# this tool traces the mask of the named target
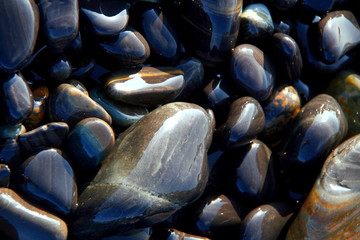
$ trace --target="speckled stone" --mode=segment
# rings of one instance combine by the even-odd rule
[[[116,141],[115,145],[108,156],[104,159],[100,169],[94,179],[81,194],[79,200],[79,206],[75,214],[75,220],[71,226],[74,234],[82,238],[89,239],[109,235],[114,231],[145,227],[163,221],[177,210],[197,199],[202,193],[206,185],[208,174],[208,168],[206,158],[206,153],[211,143],[212,127],[212,122],[207,112],[195,104],[176,102],[159,107],[128,128]]]

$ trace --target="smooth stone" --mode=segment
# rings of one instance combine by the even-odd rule
[[[164,220],[182,207],[196,200],[204,191],[208,177],[208,169],[206,157],[206,152],[210,146],[212,133],[211,119],[205,110],[194,104],[179,102],[164,105],[154,110],[127,129],[116,141],[110,153],[103,161],[100,169],[93,180],[82,193],[79,198],[79,206],[76,212],[71,227],[77,237],[88,239],[102,237],[109,235],[114,231],[126,231],[130,229],[147,227]],[[186,171],[178,171],[182,168]]]
[[[0,4],[0,12],[5,13],[0,15],[0,69],[7,72],[15,72],[24,66],[33,52],[37,38],[39,26],[39,11],[37,6],[33,0],[14,0],[10,1],[2,1]]]
[[[40,86],[32,90],[33,98],[33,107],[32,111],[28,117],[24,120],[24,125],[29,129],[33,129],[39,126],[42,121],[43,121],[45,115],[47,103],[47,99],[49,98],[49,90],[47,86],[43,85]]]
[[[86,32],[90,33],[96,36],[105,37],[113,36],[119,34],[123,30],[124,30],[128,23],[129,17],[128,8],[129,10],[130,5],[127,1],[107,0],[79,0],[80,10],[80,17],[82,21],[82,28]]]
[[[294,7],[296,4],[298,0],[270,0],[271,3],[277,8],[281,10],[286,11]]]
[[[181,43],[180,43],[173,25],[168,19],[166,13],[164,12],[159,4],[151,4],[148,2],[138,2],[133,11],[134,15],[132,15],[135,22],[137,28],[141,33],[147,41],[150,47],[151,53],[151,57],[153,61],[160,65],[173,65],[179,56],[181,49]]]
[[[289,131],[287,137],[288,140],[283,144],[282,149],[279,154],[279,161],[281,168],[289,182],[289,188],[302,193],[309,191],[314,182],[316,177],[319,173],[321,167],[330,151],[340,143],[346,134],[348,127],[347,120],[340,106],[334,98],[326,94],[320,94],[313,98],[305,105],[301,109],[292,123],[289,127]]]
[[[262,142],[259,140],[254,140],[250,143],[229,153],[229,166],[230,171],[225,172],[227,179],[227,185],[230,189],[231,193],[235,194],[239,200],[244,201],[252,205],[255,205],[273,200],[276,192],[279,188],[276,183],[275,164],[273,159],[271,150]]]
[[[234,101],[235,95],[231,87],[228,82],[230,82],[229,81],[228,77],[227,77],[222,74],[217,74],[211,78],[210,79],[209,83],[204,87],[203,92],[205,95],[207,101],[211,108],[215,110],[222,109],[226,108],[227,107]]]
[[[70,62],[69,58],[65,55],[61,55],[54,57],[54,59],[50,59],[53,61],[48,63],[50,65],[48,69],[47,68],[49,80],[53,80],[57,81],[62,82],[69,78],[71,74],[72,70],[71,62]]]
[[[272,145],[277,143],[282,140],[283,135],[286,131],[287,127],[291,120],[295,118],[296,114],[300,111],[301,105],[301,100],[299,94],[293,86],[283,86],[276,89],[265,105],[264,103],[263,109],[265,116],[265,128],[261,134],[261,138]]]
[[[165,230],[157,235],[155,239],[158,240],[212,240],[210,239],[205,237],[193,235],[193,234],[186,233],[173,228]]]
[[[245,42],[251,41],[258,40],[272,35],[274,31],[274,26],[271,14],[269,10],[266,5],[259,3],[254,4],[250,4],[246,7],[241,15],[240,33],[239,38],[243,41],[247,41]]]
[[[183,88],[180,93],[174,100],[175,101],[185,101],[191,97],[195,92],[200,90],[203,85],[204,72],[204,68],[202,62],[199,60],[193,57],[185,57],[181,59],[180,59],[177,65],[176,64],[176,68],[181,70],[184,74],[184,84]]]
[[[72,85],[64,83],[58,86],[48,102],[49,106],[49,116],[51,121],[56,121],[65,122],[71,127],[83,119],[91,117],[96,117],[102,119],[111,125],[112,121],[111,117],[99,104],[94,101],[80,90]]]
[[[248,143],[252,140],[256,138],[263,130],[265,126],[265,116],[262,108],[258,101],[251,97],[241,97],[234,101],[230,106],[229,112],[225,123],[220,126],[217,133],[221,139],[220,145],[225,149],[230,149],[239,147]]]
[[[216,1],[200,0],[183,0],[180,11],[182,20],[180,25],[184,34],[184,40],[185,48],[189,51],[191,55],[201,60],[204,65],[212,67],[220,65],[227,59],[231,51],[235,46],[237,37],[238,37],[240,25],[240,17],[242,12],[243,0]]]
[[[336,61],[336,62],[328,64],[320,60],[317,56],[321,54],[317,49],[319,49],[319,44],[317,44],[319,40],[311,30],[318,23],[309,23],[303,22],[300,19],[294,20],[294,36],[299,46],[301,53],[303,57],[304,67],[309,68],[308,72],[314,70],[317,72],[329,74],[333,74],[348,66],[354,59],[354,53],[351,51],[346,54]]]
[[[20,151],[20,146],[17,140],[15,139],[6,139],[5,141],[0,143],[0,163],[8,165],[12,168],[14,167],[14,168],[18,167],[21,162]]]
[[[321,55],[323,61],[328,64],[331,64],[337,61],[360,44],[360,28],[356,18],[352,12],[348,11],[335,11],[327,14],[318,24],[318,28],[320,33],[319,40],[319,48]]]
[[[304,11],[312,14],[323,15],[327,12],[331,11],[332,8],[336,0],[299,0],[298,2],[298,6],[300,6],[300,9],[304,10]]]
[[[125,234],[115,234],[117,235],[101,238],[99,239],[102,240],[149,240],[153,238],[151,238],[152,232],[152,228],[146,228],[142,229],[135,229],[130,231]]]
[[[195,232],[200,235],[208,237],[212,239],[230,239],[237,233],[241,223],[241,220],[236,210],[237,208],[227,196],[223,195],[217,196],[212,196],[205,199],[201,202],[199,207],[195,214],[195,219],[194,224]]]
[[[259,206],[251,211],[245,218],[241,224],[240,232],[237,239],[242,240],[274,240],[283,239],[287,224],[294,213],[296,209],[295,204],[288,202],[275,202]]]
[[[150,48],[146,40],[139,32],[132,28],[128,27],[122,31],[116,36],[115,40],[107,40],[105,39],[99,42],[96,46],[96,50],[98,57],[108,64],[113,65],[118,68],[122,66],[136,66],[142,64],[149,58],[150,54]]]
[[[298,45],[294,39],[290,36],[286,34],[282,33],[276,33],[272,36],[271,47],[271,51],[272,51],[271,55],[278,74],[278,78],[280,78],[292,82],[299,78],[300,78],[303,67],[302,57],[300,49]]]
[[[70,157],[71,161],[78,173],[83,173],[94,172],[100,165],[102,160],[107,156],[114,145],[115,140],[115,136],[113,131],[111,127],[104,121],[100,119],[96,118],[86,118],[77,123],[73,128],[67,137],[66,141],[66,145],[67,153]]]
[[[324,92],[332,96],[337,100],[341,107],[347,119],[348,125],[349,127],[346,139],[349,138],[359,133],[360,133],[360,123],[359,118],[360,112],[358,108],[360,99],[360,76],[356,72],[350,71],[341,71],[332,78],[328,87]]]
[[[79,8],[77,0],[39,0],[39,7],[41,15],[41,21],[44,34],[47,44],[53,52],[59,53],[63,52],[71,45],[72,41],[76,38],[78,34],[79,22]]]
[[[38,150],[42,148],[48,148],[50,147],[55,148],[59,148],[62,146],[65,139],[69,131],[69,127],[66,123],[62,122],[51,122],[34,129],[31,131],[22,134],[18,137],[18,141],[20,145],[20,147],[23,152],[30,153]]]
[[[249,44],[241,44],[234,49],[231,55],[230,70],[231,79],[239,91],[244,92],[244,94],[253,97],[259,101],[264,101],[271,95],[275,80],[275,70],[270,61],[263,51],[253,45]],[[249,68],[252,71],[248,71]]]
[[[117,127],[121,127],[125,128],[128,127],[140,119],[144,116],[149,113],[148,109],[145,107],[138,106],[124,103],[111,99],[105,94],[104,90],[99,88],[90,90],[90,97],[104,108],[108,112],[112,119],[113,126]]]
[[[66,240],[68,232],[66,223],[58,217],[41,210],[31,205],[25,201],[16,193],[12,190],[7,188],[0,188],[0,218],[3,226],[0,231],[0,237],[3,239],[11,239],[26,240],[37,239],[60,240]]]
[[[15,125],[23,121],[31,112],[33,108],[33,98],[32,93],[30,89],[26,83],[22,75],[20,74],[11,74],[3,78],[0,84],[0,100],[2,103],[0,106],[0,112],[2,113],[0,116],[0,121],[1,121],[9,125]]]
[[[286,237],[287,240],[304,239],[326,239],[330,240],[341,239],[359,239],[359,233],[360,211],[359,207],[360,200],[359,169],[360,164],[359,160],[360,144],[360,135],[357,135],[344,142],[332,151],[332,153],[328,156],[316,181],[310,193],[306,199],[295,219],[290,227]]]
[[[8,188],[10,183],[10,176],[11,172],[9,166],[5,164],[0,164],[0,188]]]
[[[103,76],[103,79],[107,81],[104,86],[105,92],[112,99],[130,104],[142,106],[155,106],[167,103],[174,99],[182,90],[184,83],[184,76],[181,70],[171,67],[145,67],[130,69],[126,69],[111,73]]]
[[[76,209],[77,205],[77,187],[73,170],[63,154],[59,149],[51,148],[39,152],[28,158],[20,167],[20,179],[18,183],[20,191],[23,194],[30,200],[43,208],[50,210],[61,215],[65,215]]]
[[[26,132],[25,126],[20,123],[21,124],[11,125],[0,125],[0,141],[2,141],[5,139],[17,139],[17,137],[21,134]]]

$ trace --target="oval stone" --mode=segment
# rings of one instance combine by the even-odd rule
[[[102,1],[104,0],[89,0],[85,1],[79,1],[80,7],[80,14],[81,20],[83,20],[82,24],[84,31],[85,31],[98,36],[105,37],[112,36],[120,33],[120,31],[124,30],[127,25],[129,17],[128,10],[130,6],[129,2],[124,1],[110,0]]]
[[[250,44],[241,44],[234,49],[231,55],[230,70],[230,74],[233,82],[240,92],[244,92],[245,95],[248,95],[253,97],[259,101],[263,101],[267,99],[271,94],[274,85],[275,79],[275,71],[270,61],[264,53],[264,52],[255,46]]]
[[[285,174],[290,180],[291,189],[298,189],[295,191],[305,192],[309,191],[314,182],[316,177],[319,173],[321,167],[330,151],[339,144],[347,132],[348,127],[346,118],[341,108],[335,99],[329,95],[325,94],[321,94],[309,101],[300,111],[297,115],[294,121],[289,127],[290,131],[287,137],[288,141],[284,143],[283,148],[280,153],[279,160],[281,167]]]
[[[9,72],[14,72],[21,69],[21,68],[28,60],[34,49],[37,38],[39,26],[39,11],[37,6],[33,0],[13,0],[9,1],[0,1],[0,12],[2,13],[0,16],[0,69]]]
[[[242,97],[234,101],[230,106],[229,113],[226,122],[220,126],[217,133],[220,137],[221,141],[220,145],[226,149],[236,148],[246,144],[257,137],[263,130],[265,126],[265,116],[262,108],[258,101],[253,98],[249,97]]]
[[[114,72],[104,76],[104,80],[107,80],[104,86],[106,94],[112,99],[135,105],[146,106],[156,106],[162,104],[168,103],[178,95],[182,89],[184,84],[183,72],[181,70],[171,67],[144,67],[139,68]]]
[[[322,56],[322,59],[325,63],[330,64],[335,62],[345,55],[354,48],[359,45],[360,41],[360,28],[356,18],[352,12],[348,11],[335,11],[327,14],[318,24],[319,33],[320,52]]]
[[[24,79],[20,73],[18,74],[13,74],[9,75],[4,79],[0,82],[0,99],[1,103],[0,108],[1,115],[0,116],[0,120],[4,121],[7,125],[14,125],[19,123],[25,119],[31,112],[33,108],[33,98],[32,93],[30,89]]]
[[[207,151],[210,145],[212,132],[211,119],[205,110],[195,104],[176,102],[159,107],[138,121],[120,135],[110,153],[103,161],[100,169],[94,179],[81,194],[79,200],[79,206],[75,214],[75,220],[71,226],[76,236],[88,239],[107,235],[116,230],[145,227],[163,221],[180,208],[194,201],[202,194],[208,178]]]
[[[70,46],[72,42],[76,37],[78,33],[79,23],[79,12],[78,1],[72,0],[39,0],[39,7],[41,14],[41,21],[44,32],[44,35],[48,45],[52,51],[60,53]]]
[[[117,35],[115,40],[104,40],[97,44],[96,47],[98,57],[111,65],[120,66],[136,66],[145,62],[149,58],[150,54],[150,48],[146,40],[139,32],[132,28],[128,27],[128,28],[122,31]]]
[[[342,239],[359,239],[359,233],[360,211],[359,207],[360,201],[360,187],[359,183],[360,179],[360,135],[356,135],[338,146],[328,157],[310,193],[306,199],[300,211],[291,226],[286,237],[287,240],[307,239],[325,239],[329,240]]]
[[[0,216],[3,227],[0,230],[0,237],[3,239],[42,239],[65,240],[67,239],[68,232],[66,223],[64,221],[57,217],[39,209],[31,205],[25,201],[16,193],[12,190],[7,188],[0,188]]]
[[[66,142],[66,146],[67,152],[75,167],[79,174],[79,176],[83,173],[92,172],[97,169],[101,162],[106,156],[114,145],[115,139],[114,133],[111,127],[104,121],[100,119],[96,118],[87,118],[82,120],[76,124],[67,137]]]
[[[65,158],[60,150],[53,148],[41,151],[27,159],[20,167],[21,176],[20,177],[19,186],[21,193],[37,204],[62,215],[68,214],[77,207],[77,185],[75,181],[74,173],[69,163]]]
[[[50,98],[49,103],[49,114],[51,121],[60,121],[65,122],[71,127],[81,120],[87,118],[92,117],[96,117],[104,120],[109,124],[113,123],[112,122],[111,116],[97,103],[79,89],[69,84],[64,83],[58,86],[53,94]]]

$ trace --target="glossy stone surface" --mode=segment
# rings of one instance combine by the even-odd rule
[[[147,108],[139,106],[127,104],[122,102],[116,101],[108,97],[103,90],[98,88],[99,89],[92,89],[90,92],[90,97],[104,108],[108,112],[112,119],[113,126],[118,127],[128,127],[137,121],[148,113]]]
[[[164,220],[183,206],[192,202],[200,196],[205,188],[208,176],[208,170],[206,158],[206,153],[211,141],[212,130],[209,115],[201,108],[195,104],[175,102],[165,105],[154,110],[127,129],[116,141],[115,145],[110,153],[103,161],[100,169],[94,179],[81,194],[79,198],[79,205],[72,228],[77,236],[87,239],[110,235],[112,231],[128,230],[135,227],[139,228],[149,226]]]
[[[9,187],[10,181],[10,176],[11,172],[9,166],[5,164],[0,164],[0,188],[5,188]]]
[[[232,152],[230,159],[231,163],[231,171],[226,173],[231,190],[231,192],[236,194],[241,201],[246,201],[252,204],[261,203],[272,200],[274,198],[277,187],[275,179],[275,169],[271,150],[262,142],[258,140],[253,140],[251,143]]]
[[[64,81],[69,78],[70,74],[71,76],[72,68],[71,63],[69,59],[66,55],[58,55],[53,58],[51,62],[47,63],[50,65],[47,70],[48,71],[47,75],[49,76],[49,80],[54,80],[59,82]]]
[[[313,98],[302,108],[289,128],[290,130],[287,137],[287,141],[284,145],[279,157],[279,161],[284,172],[290,180],[290,185],[302,192],[309,191],[326,157],[333,148],[337,146],[346,134],[348,126],[346,118],[340,106],[334,98],[324,93]]]
[[[83,21],[82,25],[84,30],[97,36],[106,37],[115,35],[120,33],[120,31],[124,30],[127,25],[129,18],[128,9],[130,4],[124,1],[110,0],[79,0],[80,10],[80,16]]]
[[[75,168],[79,170],[79,172],[92,172],[97,169],[101,162],[107,155],[110,151],[114,145],[115,139],[114,133],[111,127],[104,121],[100,119],[96,118],[87,118],[82,120],[76,124],[67,137],[66,142],[66,146],[67,152],[70,157]]]
[[[244,240],[273,240],[282,239],[286,225],[296,209],[294,204],[287,202],[276,202],[268,204],[262,205],[256,208],[249,213],[242,222],[239,236],[235,239]]]
[[[283,78],[285,80],[295,81],[296,79],[300,78],[303,67],[302,57],[301,52],[298,45],[294,39],[290,36],[286,34],[282,33],[275,33],[272,37],[272,52],[271,54],[274,61],[279,78]]]
[[[112,120],[110,115],[98,104],[80,90],[73,86],[65,83],[58,86],[53,94],[50,98],[49,103],[49,116],[52,121],[62,121],[67,123],[71,127],[81,120],[90,117],[96,117],[104,120],[109,124],[111,124]]]
[[[202,236],[206,236],[212,239],[230,239],[237,232],[239,228],[241,223],[241,219],[236,211],[237,206],[232,203],[229,198],[224,195],[214,196],[209,197],[202,201],[198,210],[195,214],[195,232]]]
[[[178,38],[173,25],[167,18],[166,14],[161,8],[159,4],[138,3],[133,11],[134,15],[132,15],[135,20],[138,29],[146,39],[150,47],[151,51],[151,58],[156,62],[160,64],[165,64],[167,65],[174,64],[178,57],[181,50],[181,44]]]
[[[320,44],[319,49],[322,55],[322,59],[325,63],[329,64],[333,63],[337,61],[346,54],[354,48],[359,45],[360,41],[360,28],[356,19],[352,12],[348,11],[334,11],[326,15],[318,24],[320,34],[319,39]]]
[[[32,90],[33,98],[33,107],[32,111],[28,117],[24,120],[24,123],[28,129],[29,130],[38,127],[39,125],[42,121],[45,115],[47,100],[49,96],[49,90],[47,86],[43,85]]]
[[[33,107],[33,100],[32,93],[21,74],[11,74],[6,76],[6,78],[2,78],[2,80],[0,83],[0,100],[2,101],[0,105],[0,112],[2,113],[0,116],[0,121],[1,121],[9,125],[14,125],[19,123],[25,119],[31,112]]]
[[[39,152],[27,159],[20,167],[21,171],[19,186],[21,193],[26,195],[29,199],[50,210],[63,215],[68,214],[77,207],[77,187],[73,170],[61,151],[55,148],[51,148]]]
[[[274,31],[274,26],[270,12],[266,5],[259,3],[255,4],[250,4],[246,7],[241,15],[241,21],[240,30],[241,34],[239,36],[243,41],[247,41],[258,40],[262,38],[270,36]]]
[[[264,52],[255,46],[250,44],[241,44],[234,49],[231,55],[230,70],[231,77],[233,82],[236,86],[238,90],[249,96],[253,97],[259,101],[263,101],[267,99],[270,95],[272,91],[274,85],[275,77],[275,70],[267,56],[264,53]],[[252,71],[248,71],[249,68]]]
[[[78,1],[72,0],[39,0],[39,8],[41,15],[41,20],[42,26],[46,40],[47,44],[53,52],[62,52],[71,45],[72,42],[76,37],[78,33],[79,23],[79,10]]]
[[[360,135],[356,135],[340,145],[328,156],[320,173],[310,193],[306,199],[299,213],[290,227],[286,238],[287,240],[304,239],[356,239],[359,237],[358,224],[360,220],[360,209],[358,208],[360,196],[359,175],[359,167]]]
[[[103,77],[106,82],[104,86],[105,92],[112,99],[130,104],[144,106],[154,106],[167,103],[176,97],[180,92],[184,84],[183,72],[181,70],[171,67],[141,67],[143,68],[138,68],[113,72]]]
[[[5,188],[0,188],[0,217],[3,226],[0,231],[0,237],[3,239],[17,239],[21,240],[36,239],[43,239],[66,240],[68,232],[66,224],[64,221],[57,217],[39,209],[31,205],[25,201],[16,193],[13,190]]]
[[[301,51],[304,60],[306,64],[304,64],[310,71],[313,70],[319,71],[324,73],[331,74],[341,70],[350,64],[354,59],[353,53],[351,51],[346,54],[336,61],[336,62],[328,64],[320,60],[318,57],[321,53],[320,54],[318,43],[319,39],[314,36],[316,36],[311,30],[315,23],[311,24],[300,20],[294,20],[294,35]]]
[[[332,96],[337,100],[341,107],[348,121],[349,131],[348,129],[347,138],[348,138],[360,133],[360,123],[359,118],[360,112],[358,108],[360,99],[360,76],[356,72],[350,71],[342,71],[334,76],[325,92],[326,93]]]
[[[253,98],[249,97],[241,97],[233,102],[230,106],[229,113],[226,121],[223,125],[218,128],[218,133],[221,139],[221,146],[226,149],[236,148],[243,145],[248,143],[259,135],[263,130],[265,126],[265,116],[262,108],[258,101]]]
[[[9,72],[14,72],[22,68],[29,58],[34,49],[37,38],[39,26],[39,12],[38,8],[33,0],[14,0],[12,1],[2,1],[0,4],[0,12],[5,13],[0,15],[0,69]]]
[[[112,65],[121,66],[135,66],[143,63],[149,58],[150,54],[150,48],[146,40],[139,32],[132,28],[128,28],[122,31],[117,35],[115,40],[103,40],[96,46],[98,57],[108,62]]]
[[[183,88],[178,96],[176,97],[174,101],[183,101],[189,98],[192,94],[198,90],[200,90],[203,84],[204,73],[204,69],[203,65],[201,61],[193,57],[185,57],[180,60],[176,66],[176,68],[181,70],[184,74],[184,84]]]
[[[183,21],[182,27],[187,36],[193,36],[190,38],[185,39],[186,48],[196,57],[202,60],[203,64],[209,66],[215,66],[220,64],[227,59],[228,55],[235,46],[240,24],[240,17],[242,12],[243,0],[216,1],[202,0],[184,0],[181,9],[181,14]]]
[[[299,94],[293,86],[283,86],[276,89],[268,101],[263,107],[263,109],[265,116],[265,128],[261,135],[262,139],[265,139],[267,142],[274,143],[282,139],[282,134],[285,132],[289,122],[293,119],[300,110],[301,106],[301,100]]]
[[[42,148],[49,148],[47,147],[60,148],[63,144],[65,138],[69,131],[69,127],[66,123],[62,122],[52,122],[45,125],[39,127],[28,132],[22,134],[18,137],[18,141],[20,145],[22,151],[28,153],[36,151]]]

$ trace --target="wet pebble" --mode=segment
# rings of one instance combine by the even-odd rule
[[[77,186],[73,170],[61,151],[54,148],[43,150],[28,158],[25,162],[21,164],[20,170],[19,183],[20,192],[26,196],[30,200],[36,203],[43,208],[62,215],[68,214],[77,207]]]
[[[52,121],[60,121],[65,122],[71,127],[83,119],[90,117],[96,117],[104,120],[109,124],[111,124],[112,120],[110,115],[99,104],[94,101],[80,90],[73,86],[65,83],[58,86],[53,94],[50,98],[49,103],[49,116]]]
[[[188,103],[170,103],[154,110],[127,129],[117,140],[109,155],[103,161],[101,167],[94,179],[81,194],[79,198],[79,206],[75,214],[76,218],[71,228],[77,236],[88,239],[109,235],[116,230],[144,227],[163,221],[179,209],[197,199],[204,190],[208,176],[208,171],[206,159],[206,152],[210,145],[212,132],[210,117],[203,109],[196,105]],[[186,169],[186,171],[179,171],[179,169]]]
[[[182,90],[184,83],[183,71],[172,67],[142,67],[140,68],[132,69],[115,72],[103,76],[103,79],[107,81],[104,85],[105,93],[112,99],[130,104],[142,106],[155,106],[167,103],[174,99]]]
[[[100,119],[96,118],[86,118],[77,123],[73,128],[67,137],[66,142],[66,146],[67,152],[72,162],[81,177],[81,173],[92,172],[97,169],[101,162],[107,155],[110,151],[114,144],[115,140],[114,132],[110,126],[104,121]]]
[[[32,90],[33,98],[33,107],[32,111],[28,117],[24,120],[24,123],[29,130],[38,127],[41,122],[43,121],[45,114],[46,110],[47,100],[49,96],[49,90],[47,86],[43,85],[41,85]]]
[[[0,164],[0,188],[8,188],[10,184],[10,176],[11,172],[9,166],[5,164]]]
[[[3,226],[0,231],[0,236],[4,239],[41,239],[66,240],[68,233],[67,226],[65,222],[59,218],[35,207],[25,201],[16,193],[13,190],[5,188],[0,188],[0,214]]]

